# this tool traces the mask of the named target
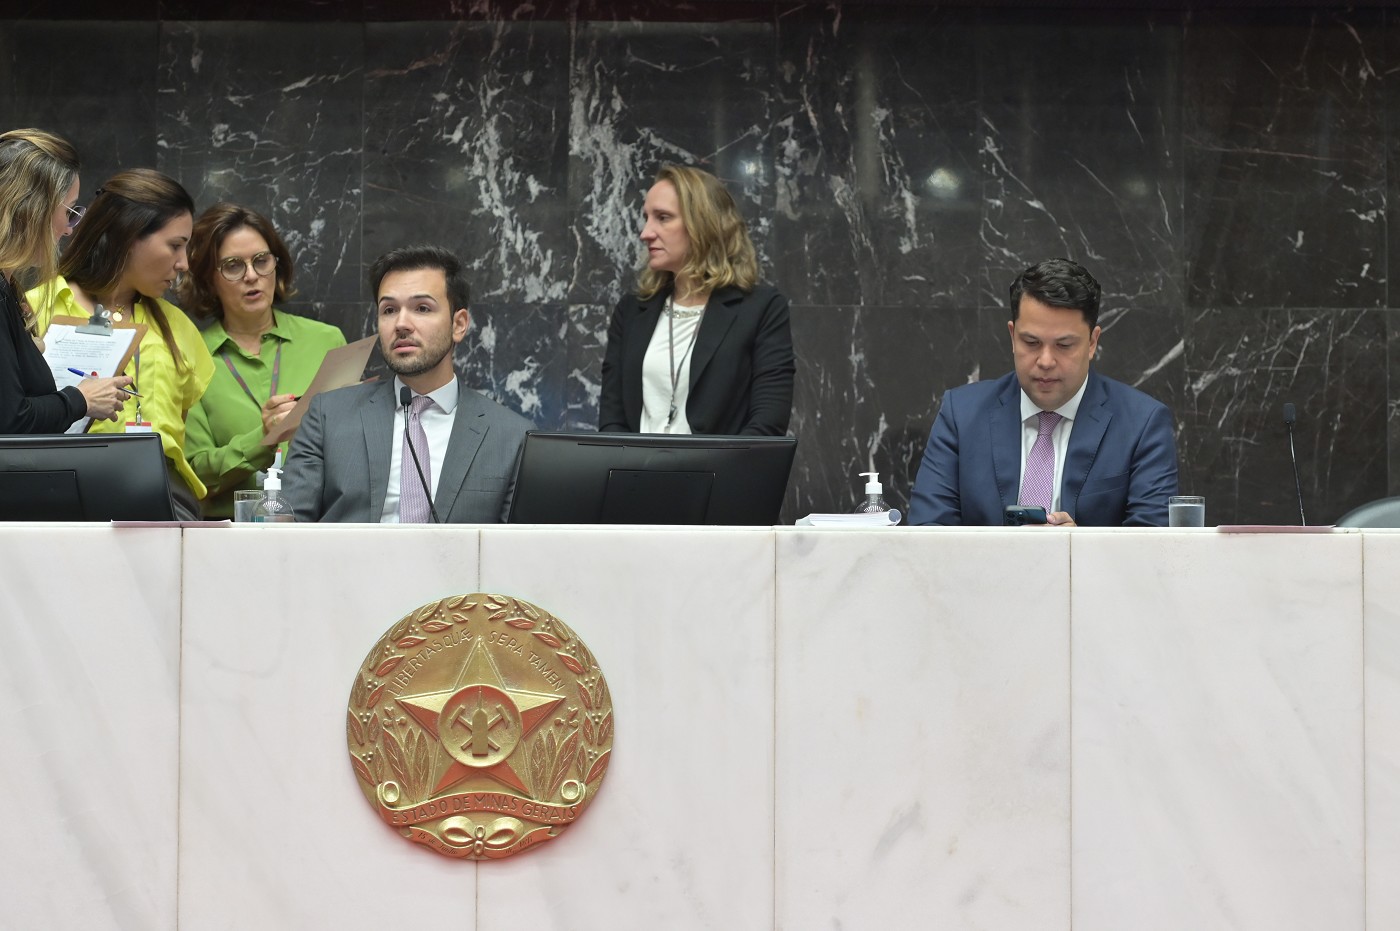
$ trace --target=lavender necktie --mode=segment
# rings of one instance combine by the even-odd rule
[[[431,488],[432,478],[432,468],[426,435],[420,419],[421,414],[434,403],[428,396],[418,395],[413,398],[410,406],[406,435],[402,450],[399,486],[399,523],[428,523],[431,516],[428,493],[424,487]],[[421,482],[413,455],[417,451],[417,463],[421,466],[423,477]]]
[[[1059,413],[1043,411],[1039,413],[1038,433],[1027,459],[1020,503],[1024,505],[1044,507],[1049,513],[1053,502],[1053,480],[1055,472],[1055,459],[1052,433],[1063,417]]]

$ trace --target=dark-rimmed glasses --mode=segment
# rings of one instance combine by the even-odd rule
[[[266,276],[272,273],[278,264],[278,259],[275,254],[268,252],[259,252],[247,260],[241,257],[228,257],[218,263],[219,270],[223,277],[230,281],[237,281],[245,277],[247,266],[251,266],[256,275],[260,277]]]

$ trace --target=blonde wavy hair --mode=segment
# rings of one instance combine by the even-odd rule
[[[759,279],[756,254],[744,221],[733,198],[721,182],[708,172],[692,167],[664,164],[652,183],[669,182],[676,191],[680,216],[690,240],[689,252],[680,274],[702,290],[710,292],[723,287],[734,287],[751,292]],[[638,272],[638,295],[643,301],[672,286],[675,276],[670,272],[653,270],[644,265]]]
[[[14,280],[18,273],[37,269],[36,281],[50,281],[57,273],[57,258],[51,230],[53,216],[62,204],[65,195],[78,175],[80,164],[76,149],[61,136],[38,129],[26,128],[0,133],[0,273]],[[35,322],[32,318],[25,321],[29,331],[35,332]],[[22,283],[15,281],[18,291],[23,292]]]

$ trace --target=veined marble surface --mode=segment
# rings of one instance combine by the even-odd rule
[[[1400,533],[1366,533],[1364,540],[1365,578],[1364,599],[1366,780],[1366,854],[1367,928],[1374,929],[1400,927],[1400,884],[1393,880],[1400,872],[1400,571]]]
[[[1150,531],[1142,534],[1076,533],[1072,549],[1073,887],[1073,925],[1076,931],[1201,928],[1298,929],[1360,929],[1365,926],[1361,535],[1241,535]]]
[[[0,928],[174,929],[176,925],[181,550],[179,529],[125,528],[0,524],[4,584],[0,586],[0,734],[6,735],[0,758],[0,794],[7,808],[0,836]]]
[[[346,708],[356,671],[384,632],[407,613],[436,598],[477,590],[478,535],[472,531],[447,534],[424,528],[292,527],[237,526],[186,533],[181,727],[180,928],[353,928],[413,925],[468,931],[475,928],[476,864],[456,862],[404,841],[377,817],[359,790],[346,747]]]
[[[1400,660],[1400,533],[1229,534],[1208,530],[617,528],[232,527],[182,530],[4,524],[6,575],[0,598],[0,725],[11,738],[0,771],[13,828],[0,833],[5,927],[231,928],[377,927],[409,922],[459,929],[905,927],[1097,929],[1387,929],[1400,920]],[[559,840],[510,860],[479,865],[449,861],[397,838],[365,804],[347,757],[344,713],[354,672],[383,631],[410,609],[444,595],[485,589],[520,595],[557,614],[586,640],[607,674],[617,714],[616,758],[596,804]],[[70,566],[110,555],[114,569],[90,578]]]
[[[432,240],[459,251],[470,273],[475,325],[456,355],[470,382],[547,429],[594,426],[608,314],[635,277],[642,196],[660,161],[692,162],[715,171],[734,193],[753,230],[763,276],[791,298],[798,368],[792,431],[801,438],[784,519],[853,506],[858,471],[882,471],[888,496],[904,506],[944,391],[1008,370],[1006,287],[1024,265],[1058,254],[1084,261],[1105,287],[1099,370],[1161,398],[1175,413],[1184,492],[1204,494],[1222,524],[1294,520],[1293,478],[1280,405],[1298,405],[1296,444],[1309,517],[1317,523],[1400,488],[1400,408],[1390,387],[1400,375],[1394,268],[1400,268],[1400,66],[1393,11],[1379,8],[1220,10],[1199,2],[1174,9],[1026,8],[1026,4],[687,2],[289,2],[269,5],[164,0],[113,24],[114,9],[81,2],[19,10],[0,23],[0,126],[47,126],[71,135],[84,157],[83,200],[117,169],[154,165],[181,179],[203,207],[226,196],[266,211],[296,253],[299,294],[287,307],[335,323],[353,340],[372,326],[364,270],[386,248]]]
[[[1070,535],[784,531],[778,535],[777,792],[777,923],[781,928],[1070,928]],[[1008,584],[1008,565],[1025,584]]]
[[[774,536],[763,529],[505,528],[481,532],[481,582],[487,590],[516,594],[558,615],[586,641],[608,679],[617,719],[613,761],[596,801],[565,835],[539,851],[482,867],[478,915],[481,929],[536,928],[564,931],[677,928],[773,929]]]

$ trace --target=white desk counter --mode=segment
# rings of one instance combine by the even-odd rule
[[[8,806],[0,844],[0,928],[248,929],[809,929],[1392,929],[1400,926],[1400,533],[1238,535],[1205,531],[310,527],[127,528],[1,524],[6,580],[0,591],[0,787]],[[609,680],[617,719],[613,762],[597,802],[557,841],[503,862],[455,862],[404,842],[375,817],[358,790],[343,736],[350,683],[371,645],[406,611],[447,594],[507,592],[553,611],[587,641]]]

